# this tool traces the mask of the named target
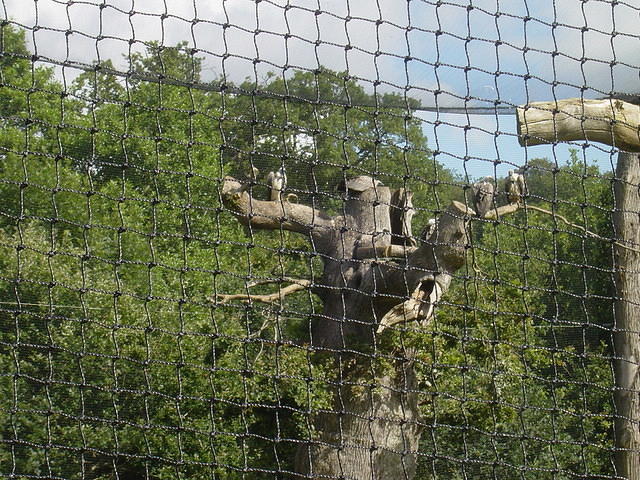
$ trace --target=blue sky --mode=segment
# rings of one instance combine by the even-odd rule
[[[350,0],[212,0],[85,0],[77,3],[54,0],[2,0],[0,13],[30,30],[28,37],[37,53],[54,59],[87,62],[110,58],[124,70],[128,65],[123,55],[145,49],[145,42],[158,41],[169,46],[185,40],[204,60],[205,69],[211,76],[223,74],[234,80],[303,68],[312,69],[321,65],[359,77],[369,87],[378,79],[381,91],[405,92],[431,106],[435,88],[443,92],[438,101],[441,106],[462,105],[465,94],[476,98],[475,103],[487,106],[497,99],[508,105],[580,95],[581,87],[586,97],[597,97],[612,91],[634,91],[640,82],[640,3],[636,0],[619,0],[614,7],[609,0]],[[67,68],[66,75],[71,78],[79,73]]]

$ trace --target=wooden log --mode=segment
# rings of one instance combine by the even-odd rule
[[[517,108],[517,130],[520,146],[528,146],[578,140],[583,140],[604,143],[625,151],[640,152],[640,106],[616,99],[588,100],[575,98],[564,100],[532,103]]]
[[[640,205],[640,156],[622,152],[618,156],[616,172],[614,221],[615,233],[620,242],[615,248],[615,281],[616,289],[614,347],[614,369],[616,378],[615,405],[616,475],[627,480],[640,480],[640,307],[640,254],[624,246],[637,247],[640,243],[640,223],[639,219]]]

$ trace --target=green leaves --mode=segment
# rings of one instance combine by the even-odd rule
[[[604,238],[613,237],[606,212],[611,206],[609,175],[576,159],[560,168],[543,159],[529,162],[527,183],[530,194],[526,206],[514,215],[502,218],[500,222],[473,222],[474,248],[470,251],[466,270],[455,280],[429,329],[420,337],[428,352],[421,363],[426,390],[435,392],[432,400],[424,405],[425,423],[436,426],[432,433],[433,443],[427,441],[422,448],[426,456],[435,458],[423,466],[426,470],[450,478],[463,478],[463,469],[477,477],[492,476],[507,478],[521,474],[520,466],[527,465],[528,478],[555,478],[551,471],[559,466],[566,471],[610,475],[610,461],[613,376],[610,367],[609,331],[612,314],[610,243],[584,231],[588,230]],[[548,213],[526,207],[539,207]]]
[[[346,176],[374,174],[387,185],[412,189],[419,215],[413,232],[464,191],[459,178],[432,158],[420,121],[410,115],[417,102],[388,94],[375,98],[344,72],[301,72],[285,77],[268,76],[261,86],[246,82],[238,87],[247,94],[219,93],[193,88],[201,79],[201,61],[181,44],[172,49],[156,44],[130,58],[136,78],[115,77],[108,62],[78,76],[66,92],[50,71],[32,64],[21,32],[6,25],[0,28],[0,261],[0,439],[0,466],[10,465],[14,475],[119,477],[262,478],[265,472],[290,470],[298,440],[309,438],[309,416],[332,407],[328,385],[340,380],[331,359],[308,349],[309,319],[320,312],[320,301],[307,290],[269,304],[210,301],[216,294],[273,292],[285,276],[319,280],[322,267],[312,245],[288,231],[258,232],[242,228],[219,203],[219,180],[229,172],[246,179],[250,164],[262,170],[253,191],[261,199],[267,194],[262,176],[284,164],[289,178],[289,191],[320,207],[339,213],[343,204],[334,187]],[[540,158],[528,162],[529,206],[500,222],[475,221],[466,270],[460,271],[428,330],[409,325],[385,337],[371,368],[383,371],[406,349],[415,353],[424,421],[429,431],[421,445],[423,477],[560,478],[551,471],[610,475],[611,379],[608,338],[611,309],[611,265],[609,213],[612,207],[610,178],[576,157],[564,167]]]

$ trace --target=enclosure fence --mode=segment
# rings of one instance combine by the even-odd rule
[[[7,478],[76,479],[261,479],[265,478],[388,479],[640,479],[640,240],[639,83],[640,7],[635,1],[354,0],[0,0],[0,473]]]

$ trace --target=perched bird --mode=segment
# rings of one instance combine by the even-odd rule
[[[346,183],[344,180],[339,183],[336,189],[341,192],[353,192],[360,193],[372,188],[383,185],[381,181],[369,176],[364,175],[346,180]]]
[[[412,202],[413,192],[402,188],[392,192],[391,201],[390,217],[391,222],[392,244],[412,246],[416,246],[416,241],[413,237],[412,230],[412,219],[416,212]]]
[[[495,187],[492,177],[485,177],[485,178],[473,184],[472,188],[474,209],[479,217],[483,217],[492,207]]]
[[[511,204],[518,203],[520,202],[522,198],[526,193],[526,187],[524,175],[520,173],[513,170],[509,170],[507,178],[505,184],[505,189],[508,199]]]
[[[286,171],[284,165],[275,172],[269,172],[266,178],[266,183],[270,190],[270,200],[275,201],[280,199],[280,194],[286,189],[287,181]]]
[[[428,241],[435,231],[437,227],[436,219],[434,218],[430,218],[427,222],[421,233],[420,237],[422,241]]]

